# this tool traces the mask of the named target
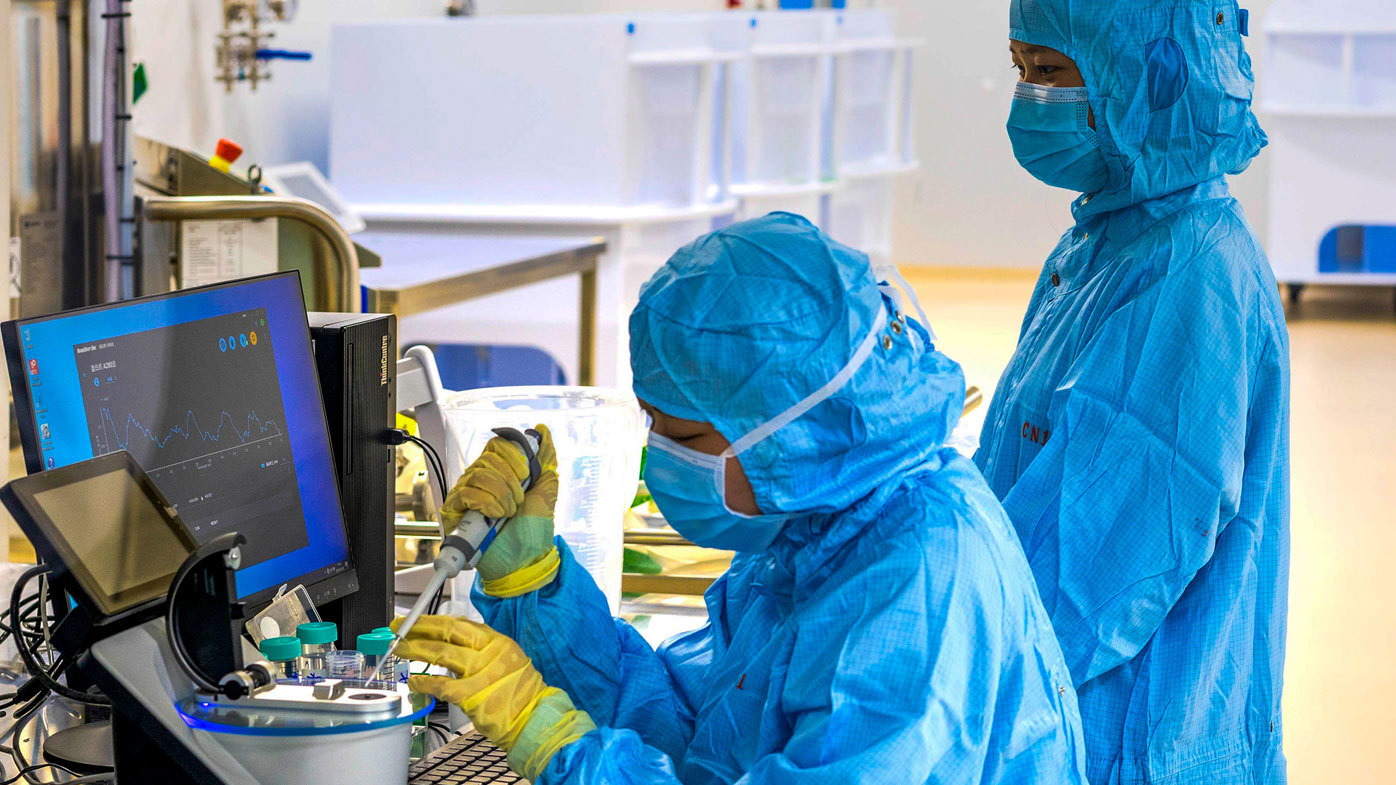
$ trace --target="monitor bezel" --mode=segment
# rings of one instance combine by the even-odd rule
[[[313,340],[304,303],[304,291],[299,271],[293,270],[254,276],[42,315],[0,322],[0,338],[3,342],[15,403],[16,417],[26,469],[30,476],[44,472],[43,459],[26,363],[23,354],[22,330],[23,326],[91,313],[188,296],[280,278],[293,278],[302,304],[302,323],[308,355],[307,366],[312,374],[320,417],[331,466],[331,476],[345,540],[346,556],[343,561],[321,567],[309,573],[285,581],[287,587],[302,583],[315,594],[330,593],[337,599],[357,591],[357,571],[353,562],[348,520],[345,514],[336,458],[333,453],[329,422],[325,412],[323,392],[313,351]],[[256,607],[273,599],[282,585],[275,585],[239,598],[247,607]],[[338,564],[345,564],[345,569],[317,580],[311,577]]]
[[[37,554],[59,579],[65,579],[75,599],[92,618],[100,620],[115,618],[164,601],[165,592],[158,598],[122,605],[120,598],[126,591],[108,595],[77,554],[64,530],[48,513],[38,499],[39,494],[60,490],[96,477],[124,471],[143,492],[160,517],[176,536],[189,555],[199,546],[167,500],[128,452],[122,450],[17,479],[8,484],[0,493],[21,528],[34,546]],[[174,565],[169,573],[135,587],[126,592],[148,589],[152,584],[171,581],[181,565]]]

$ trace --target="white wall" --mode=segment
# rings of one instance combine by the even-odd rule
[[[1070,223],[1070,194],[1042,186],[1020,169],[1013,158],[1004,127],[1016,78],[1007,55],[1007,0],[973,3],[915,0],[849,0],[852,6],[882,5],[899,12],[901,35],[924,39],[927,45],[917,53],[916,80],[917,146],[924,168],[899,186],[894,258],[904,264],[1037,267]],[[330,25],[339,21],[441,15],[445,0],[303,0],[295,23],[275,26],[278,47],[311,50],[316,56],[310,63],[274,62],[274,80],[253,93],[243,84],[227,96],[213,80],[213,41],[219,26],[219,0],[145,0],[133,9],[133,48],[137,61],[146,61],[152,88],[136,107],[136,132],[207,153],[219,136],[229,136],[248,150],[243,164],[309,160],[327,169],[328,41]],[[724,0],[477,0],[480,14],[628,12],[714,10],[724,7]],[[1265,193],[1268,186],[1269,161],[1263,153],[1250,171],[1232,183],[1262,238],[1266,235]],[[1253,15],[1250,47],[1263,77],[1262,16],[1273,0],[1244,0]]]
[[[327,157],[329,82],[329,31],[333,22],[441,14],[444,0],[302,0],[297,18],[290,24],[274,23],[268,28],[276,33],[271,47],[312,52],[311,62],[272,61],[272,80],[252,92],[248,84],[237,85],[230,94],[215,80],[214,57],[216,36],[221,27],[221,0],[144,0],[132,7],[131,42],[134,62],[145,62],[150,90],[134,107],[135,133],[211,155],[218,137],[229,137],[242,145],[246,152],[241,164],[312,160],[323,168]]]
[[[1061,234],[1072,225],[1069,207],[1073,195],[1038,184],[1016,164],[1004,127],[1017,77],[1007,52],[1008,0],[973,3],[929,2],[925,0],[889,0],[882,5],[898,11],[902,35],[924,39],[928,45],[917,53],[916,79],[917,146],[924,168],[899,186],[894,257],[900,264],[1039,267]],[[1261,237],[1266,237],[1265,193],[1268,186],[1268,162],[1264,152],[1247,173],[1233,180],[1233,186]],[[1262,16],[1272,0],[1242,0],[1252,14],[1252,35],[1246,42],[1263,77]]]
[[[132,8],[131,39],[134,62],[145,62],[150,84],[149,92],[135,105],[135,133],[210,155],[218,138],[227,137],[239,142],[247,152],[239,165],[309,160],[324,170],[328,164],[329,38],[333,23],[444,15],[445,0],[301,0],[297,18],[288,24],[272,23],[272,47],[313,52],[310,62],[272,61],[272,80],[252,92],[248,84],[237,85],[229,95],[215,79],[214,48],[221,21],[221,0],[144,0]],[[508,13],[570,13],[710,10],[723,8],[723,0],[478,0],[480,15]]]

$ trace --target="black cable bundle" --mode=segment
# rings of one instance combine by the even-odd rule
[[[437,451],[427,442],[403,429],[394,428],[387,431],[385,435],[385,441],[390,445],[395,446],[410,442],[422,449],[429,468],[434,474],[441,494],[440,500],[444,505],[448,492],[443,463]]]
[[[42,565],[37,565],[25,571],[17,580],[11,593],[9,612],[11,633],[20,656],[32,678],[40,682],[47,691],[68,699],[90,705],[110,705],[110,700],[105,696],[75,690],[57,681],[56,676],[62,673],[56,666],[63,660],[56,661],[54,672],[43,666],[35,652],[31,650],[29,636],[44,638],[44,629],[32,629],[26,626],[22,600],[24,587],[34,578],[49,573],[49,567]],[[39,592],[30,613],[43,611],[45,592]]]

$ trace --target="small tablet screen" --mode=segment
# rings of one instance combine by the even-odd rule
[[[172,508],[127,452],[120,451],[15,480],[0,491],[4,502],[41,557],[58,573],[71,575],[76,598],[100,616],[109,617],[165,597],[175,574],[198,545]]]
[[[110,602],[107,612],[117,612],[146,601],[164,596],[173,576],[189,552],[156,505],[131,475],[123,470],[91,477],[66,486],[35,493],[34,500],[62,535],[95,584],[94,588]]]

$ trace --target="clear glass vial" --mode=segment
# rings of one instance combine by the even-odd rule
[[[394,666],[397,657],[387,654],[395,638],[392,632],[375,631],[358,636],[357,643],[359,651],[364,655],[364,674],[365,678],[377,668],[376,677],[366,686],[379,689],[395,689],[397,681],[397,675]]]
[[[302,644],[299,638],[292,636],[282,636],[264,639],[259,645],[260,653],[277,668],[279,680],[298,681],[300,673],[300,661],[302,654]]]
[[[337,625],[333,622],[320,621],[301,624],[297,629],[296,636],[301,641],[303,648],[300,667],[302,677],[311,680],[320,680],[328,677],[328,666],[327,655],[334,650],[338,636]]]
[[[390,654],[382,669],[384,673],[394,673],[393,680],[396,684],[406,684],[410,675],[410,661]],[[390,627],[374,628],[373,633],[385,633],[389,636],[396,637]]]

